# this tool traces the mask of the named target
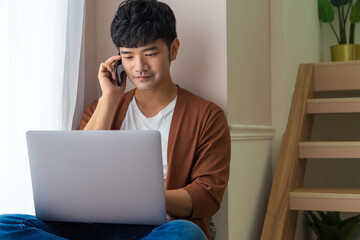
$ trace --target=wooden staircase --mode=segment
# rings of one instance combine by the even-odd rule
[[[324,91],[360,90],[360,62],[355,62],[341,63],[300,64],[286,130],[282,142],[278,159],[269,201],[261,238],[263,240],[289,240],[294,239],[298,214],[298,210],[308,210],[360,212],[360,189],[346,189],[302,188],[307,159],[326,158],[360,158],[360,142],[311,142],[311,136],[314,114],[322,114],[337,113],[341,114],[352,113],[360,113],[360,98],[329,98],[315,99],[315,92]]]

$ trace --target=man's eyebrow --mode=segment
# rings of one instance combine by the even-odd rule
[[[134,52],[128,51],[122,51],[120,52],[122,56],[122,54],[130,54]]]
[[[151,50],[156,50],[159,48],[156,46],[153,46],[149,47],[145,49],[142,50],[142,52],[153,51]],[[121,51],[121,54],[131,54],[134,52],[130,51]]]
[[[157,46],[154,46],[147,48],[143,50],[143,52],[155,50],[159,49],[158,48]]]

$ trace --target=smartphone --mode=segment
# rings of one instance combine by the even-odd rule
[[[116,79],[115,80],[118,86],[122,85],[121,84],[121,73],[125,71],[122,64],[121,59],[117,61],[116,60],[115,67],[115,75]]]

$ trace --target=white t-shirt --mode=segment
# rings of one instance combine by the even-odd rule
[[[162,159],[163,163],[164,183],[167,175],[167,151],[168,141],[170,126],[175,106],[177,97],[167,106],[159,112],[156,116],[148,118],[141,112],[136,102],[135,95],[129,105],[126,115],[121,126],[120,130],[156,130],[160,131],[161,137]]]

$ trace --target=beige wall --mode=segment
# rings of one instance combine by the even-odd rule
[[[261,125],[271,125],[271,96],[270,65],[270,18],[269,1],[257,0],[249,1],[227,0],[227,19],[228,69],[228,118],[230,123],[250,124]]]
[[[164,0],[173,10],[177,19],[177,28],[178,36],[181,42],[180,51],[178,56],[171,69],[174,82],[198,95],[210,100],[216,103],[227,112],[227,75],[226,40],[226,0],[196,0],[198,1],[188,0],[177,1],[171,0]]]
[[[245,239],[248,240],[256,240],[260,239],[263,224],[267,206],[267,202],[271,185],[271,163],[270,159],[271,141],[273,130],[272,128],[259,128],[254,132],[251,128],[246,129],[241,125],[238,126],[234,125],[231,132],[232,144],[232,156],[230,180],[228,186],[228,234],[229,238],[216,238],[222,240],[228,239],[233,240]]]
[[[195,1],[189,0],[176,1],[172,0],[164,0],[173,10],[177,19],[177,31],[180,42],[180,47],[177,59],[172,63],[171,70],[173,81],[183,87],[198,95],[216,103],[227,112],[227,63],[226,8],[226,0],[199,0]],[[99,64],[106,59],[117,52],[110,38],[110,25],[118,6],[121,1],[113,1],[87,0],[86,12],[87,16],[86,21],[86,88],[85,105],[89,105],[92,101],[101,95],[97,80],[97,72]],[[227,239],[227,196],[225,195],[222,209],[213,220],[217,223],[219,239]],[[127,88],[132,88],[128,81]]]
[[[298,67],[300,63],[320,62],[320,31],[318,22],[317,7],[317,2],[312,0],[305,0],[301,1],[291,0],[273,0],[271,6],[271,83],[272,105],[272,123],[276,130],[275,137],[273,141],[273,161],[276,162],[281,142],[282,136],[285,130],[294,88],[297,75]]]
[[[172,63],[171,70],[174,82],[198,95],[210,100],[216,103],[226,111],[227,109],[227,75],[226,40],[226,0],[201,0],[193,1],[189,0],[175,1],[167,0],[166,2],[173,10],[177,19],[177,30],[180,41],[180,49],[177,59]],[[112,1],[87,0],[87,28],[86,69],[87,89],[86,104],[88,104],[95,98],[99,97],[101,93],[97,85],[92,84],[97,82],[97,72],[99,64],[117,52],[111,40],[110,33],[110,25],[118,6],[121,1],[110,0]]]
[[[97,62],[96,39],[96,9],[95,0],[86,0],[85,3],[85,63],[85,90],[84,103],[85,107],[89,105],[94,99],[98,97],[98,86],[97,73],[98,67]]]
[[[172,64],[171,70],[174,82],[191,91],[218,104],[227,112],[230,123],[271,125],[270,43],[270,20],[269,3],[259,0],[248,2],[246,8],[242,6],[241,1],[231,0],[199,0],[195,1],[187,0],[179,1],[165,0],[173,9],[177,19],[177,26],[178,36],[181,42],[178,58]],[[86,87],[85,105],[89,104],[94,99],[99,97],[101,93],[97,81],[97,71],[100,63],[116,52],[110,37],[109,29],[114,14],[120,1],[109,1],[87,0],[86,39]]]
[[[111,56],[117,54],[117,50],[112,42],[110,35],[110,25],[117,7],[121,1],[113,1],[115,0],[108,1],[90,0],[86,0],[86,38],[85,43],[86,47],[85,60],[85,77],[86,81],[85,104],[87,106],[95,99],[99,98],[101,94],[97,78],[97,73],[101,62],[106,60]]]
[[[311,0],[295,1],[297,0],[272,0],[271,3],[271,85],[272,107],[272,123],[275,128],[275,135],[273,141],[272,155],[273,163],[273,170],[275,170],[277,158],[280,148],[281,142],[286,126],[299,64],[302,63],[311,63],[320,61],[320,32],[317,9],[317,1]],[[302,218],[299,218],[296,239],[306,239],[306,233]]]
[[[270,25],[270,1],[257,0],[249,1],[227,0],[227,39],[228,103],[228,120],[231,126],[232,144],[231,172],[228,188],[228,233],[229,239],[243,239],[254,240],[259,239],[266,210],[269,191],[271,183],[271,163],[270,154],[271,138],[266,137],[269,130],[272,137],[271,118],[271,102]]]

